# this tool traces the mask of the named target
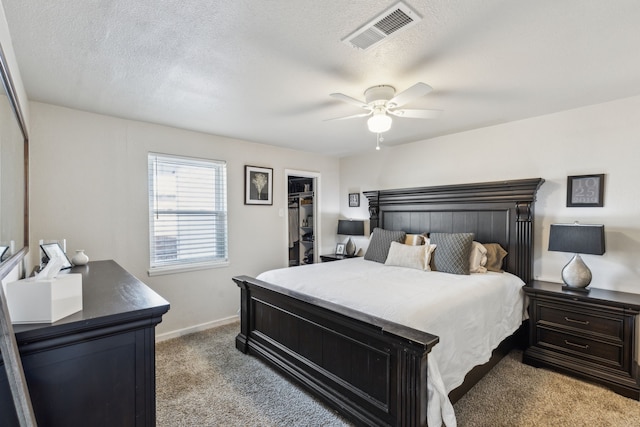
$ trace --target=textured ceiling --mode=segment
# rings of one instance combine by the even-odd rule
[[[337,91],[362,100],[365,88],[387,83],[402,91],[420,80],[432,86],[434,91],[405,107],[443,109],[445,114],[434,120],[396,118],[382,145],[395,145],[555,112],[640,94],[640,1],[634,0],[485,0],[406,0],[423,18],[421,22],[368,51],[358,51],[339,41],[396,2],[377,0],[231,0],[227,1],[75,0],[2,0],[24,84],[30,99],[108,115],[156,123],[284,147],[341,156],[375,148],[375,135],[367,131],[365,118],[328,122],[324,119],[362,112],[355,107],[328,97]]]

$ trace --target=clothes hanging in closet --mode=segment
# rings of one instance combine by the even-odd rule
[[[288,230],[289,244],[289,248],[293,248],[295,242],[299,240],[299,207],[289,207],[288,212],[288,219],[289,223]]]

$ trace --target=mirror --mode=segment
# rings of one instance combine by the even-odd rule
[[[0,79],[5,90],[0,92],[0,279],[4,279],[24,258],[28,250],[28,138],[25,124],[2,47],[0,44]],[[0,349],[18,421],[21,426],[35,426],[36,422],[24,374],[20,357],[6,303],[3,286],[0,284]]]
[[[26,128],[11,76],[2,47],[0,45],[0,76],[4,90],[0,92],[0,279],[23,258],[27,252],[28,236],[28,142]]]

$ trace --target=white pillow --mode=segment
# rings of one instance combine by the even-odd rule
[[[470,273],[486,273],[487,271],[485,266],[487,262],[487,249],[483,245],[476,241],[473,241],[470,256]]]
[[[428,243],[424,246],[426,247],[425,256],[425,271],[431,271],[431,269],[430,264],[433,253],[437,246],[436,244],[432,244]]]
[[[426,250],[426,245],[408,245],[393,241],[390,246],[387,258],[386,257],[385,265],[397,266],[425,270]]]

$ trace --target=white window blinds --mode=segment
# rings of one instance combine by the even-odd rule
[[[226,200],[226,162],[200,159],[187,158],[150,153],[148,157],[150,250],[150,274],[171,270],[205,267],[228,263],[227,211]]]

